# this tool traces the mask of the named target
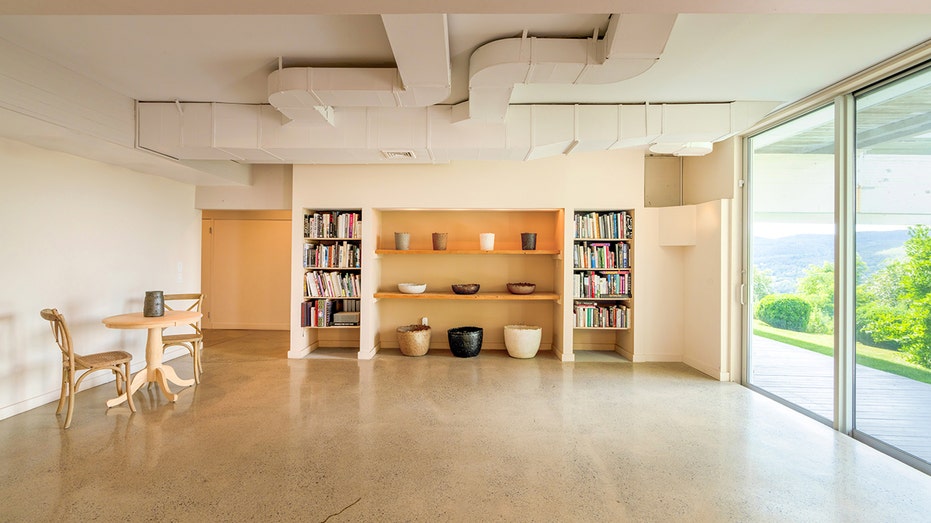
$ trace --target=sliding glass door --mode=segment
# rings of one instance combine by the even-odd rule
[[[931,228],[931,68],[854,95],[856,111],[856,248],[862,262],[858,265],[856,295],[855,431],[860,434],[931,463]]]
[[[746,236],[748,284],[753,282],[747,314],[745,384],[821,420],[931,474],[931,63],[854,92],[841,93],[829,104],[747,138],[748,186]]]
[[[749,224],[751,300],[752,316],[748,342],[747,383],[753,387],[827,421],[833,420],[834,384],[833,353],[834,271],[834,107],[827,106],[753,137],[749,140],[750,174]]]

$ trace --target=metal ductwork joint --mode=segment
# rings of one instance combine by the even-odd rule
[[[444,101],[450,94],[451,80],[447,18],[445,14],[425,14],[421,15],[382,15],[382,20],[397,63],[397,68],[352,68],[308,67],[280,68],[269,75],[267,85],[269,103],[290,120],[310,125],[335,124],[334,107],[426,107]]]
[[[462,105],[469,110],[460,110],[460,117],[494,122],[504,121],[513,88],[517,84],[553,83],[564,84],[597,84],[614,83],[637,76],[652,67],[662,54],[678,15],[628,14],[612,14],[604,39],[532,38],[526,36],[495,41],[478,48],[471,57],[470,68],[469,100]]]

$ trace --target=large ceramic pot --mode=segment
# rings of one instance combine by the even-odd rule
[[[431,336],[431,327],[426,325],[415,325],[402,326],[397,328],[397,335],[401,353],[407,356],[422,356],[428,353]]]
[[[504,328],[504,336],[506,349],[511,357],[524,359],[534,357],[539,349],[541,341],[542,328],[538,326],[522,325],[506,325]]]
[[[481,349],[483,337],[483,328],[472,326],[465,326],[451,329],[448,330],[448,338],[450,349],[454,356],[463,358],[474,357],[478,355]]]

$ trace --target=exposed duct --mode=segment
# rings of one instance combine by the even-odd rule
[[[177,159],[226,160],[248,163],[382,163],[386,161],[411,163],[440,163],[465,159],[526,160],[585,151],[638,147],[684,154],[706,154],[712,150],[710,144],[745,129],[775,107],[775,102],[743,102],[696,104],[564,105],[522,105],[509,107],[513,86],[522,83],[597,84],[618,82],[645,72],[660,58],[677,15],[611,15],[604,38],[550,38],[510,38],[489,43],[475,50],[470,61],[470,101],[454,106],[438,105],[450,94],[450,61],[446,15],[381,15],[398,68],[280,68],[267,77],[270,106],[214,103],[138,103],[137,108],[137,145]]]
[[[417,15],[382,15],[382,19],[398,68],[353,68],[307,67],[280,68],[269,75],[267,85],[269,103],[291,120],[307,124],[335,124],[334,107],[424,107],[436,104],[446,99],[450,92],[450,65],[447,18],[445,14],[421,14]]]
[[[469,110],[460,112],[460,116],[487,121],[504,121],[514,86],[518,84],[550,83],[567,84],[597,84],[614,83],[637,76],[652,67],[662,54],[676,19],[676,14],[612,14],[604,39],[536,38],[521,37],[493,41],[479,48],[473,54],[470,61],[469,101],[463,103]]]
[[[655,143],[715,142],[746,129],[778,104],[767,102],[732,102],[707,104],[619,105],[513,105],[505,122],[455,122],[453,107],[446,105],[418,108],[344,108],[339,110],[339,125],[334,127],[296,126],[283,123],[279,113],[271,106],[209,103],[182,103],[180,112],[174,103],[138,103],[138,146],[178,159],[229,160],[248,163],[382,163],[386,160],[381,151],[409,151],[412,157],[395,159],[391,162],[424,163],[443,163],[455,160],[526,160],[576,152],[636,147],[644,149]]]

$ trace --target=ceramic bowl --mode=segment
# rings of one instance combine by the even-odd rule
[[[398,283],[398,289],[401,293],[408,294],[418,294],[423,293],[426,289],[427,284],[415,283]]]
[[[477,293],[480,287],[480,284],[473,283],[469,284],[451,284],[452,291],[456,294],[473,294]]]
[[[521,295],[532,294],[535,290],[536,285],[534,283],[522,282],[518,282],[514,283],[507,283],[507,290],[512,294]]]

